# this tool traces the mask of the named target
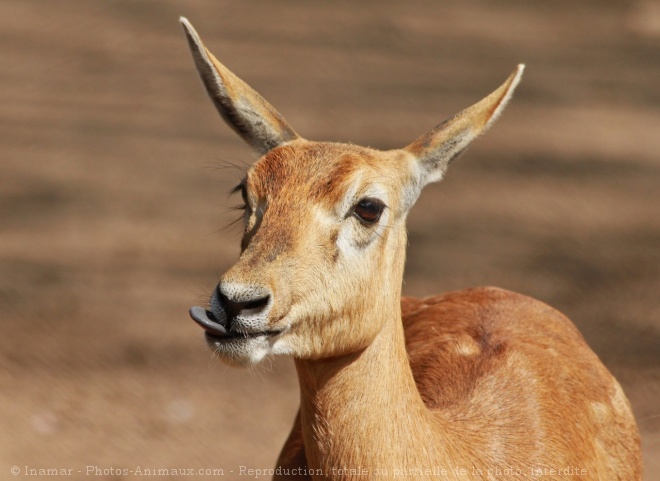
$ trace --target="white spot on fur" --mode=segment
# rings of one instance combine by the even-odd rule
[[[474,355],[479,354],[481,350],[479,346],[474,339],[470,338],[465,338],[467,339],[462,339],[456,344],[455,348],[457,353],[461,355],[470,356]]]
[[[613,380],[613,392],[611,396],[611,402],[612,406],[618,415],[626,415],[629,411],[629,405],[626,397],[619,383],[615,380]]]
[[[609,408],[606,404],[599,402],[591,402],[590,407],[595,421],[601,424],[605,425],[609,423],[609,418],[611,417],[611,413]]]

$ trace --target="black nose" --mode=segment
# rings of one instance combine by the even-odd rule
[[[215,303],[211,300],[212,312],[217,319],[225,319],[224,325],[229,330],[234,319],[242,314],[255,315],[259,315],[265,311],[270,301],[270,293],[264,289],[247,288],[243,289],[238,289],[234,286],[231,287],[223,286],[221,282],[216,288],[214,295],[219,302]],[[223,312],[215,312],[220,309]]]

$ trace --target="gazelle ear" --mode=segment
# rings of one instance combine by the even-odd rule
[[[499,88],[479,102],[459,113],[436,127],[403,149],[417,157],[422,174],[422,185],[432,182],[441,180],[450,163],[462,153],[471,142],[492,125],[504,109],[520,80],[525,66],[521,63],[505,82]]]
[[[299,138],[298,134],[274,108],[255,91],[218,61],[203,44],[198,34],[186,18],[181,17],[180,21],[183,26],[198,72],[209,95],[226,123],[234,130],[259,154],[263,154],[278,146]]]

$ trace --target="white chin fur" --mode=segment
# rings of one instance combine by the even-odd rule
[[[239,367],[247,367],[260,363],[267,355],[286,355],[291,354],[290,349],[286,342],[282,339],[281,334],[270,338],[262,337],[254,339],[244,339],[232,341],[219,341],[212,339],[207,339],[208,344],[220,360],[229,365]]]
[[[266,338],[259,338],[255,339],[250,339],[230,341],[217,341],[210,338],[207,342],[211,348],[221,361],[231,366],[246,367],[259,363],[271,352],[271,348]]]

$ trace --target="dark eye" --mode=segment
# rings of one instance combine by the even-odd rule
[[[246,210],[248,206],[248,201],[247,190],[246,186],[244,182],[241,182],[241,183],[232,189],[231,194],[235,193],[240,192],[242,198],[243,204],[237,208],[241,210]]]
[[[385,205],[380,201],[376,199],[365,198],[358,202],[353,209],[353,213],[365,224],[372,224],[378,221],[385,207]]]
[[[243,203],[247,205],[248,203],[247,189],[246,189],[245,185],[241,185],[240,188],[241,195]]]

